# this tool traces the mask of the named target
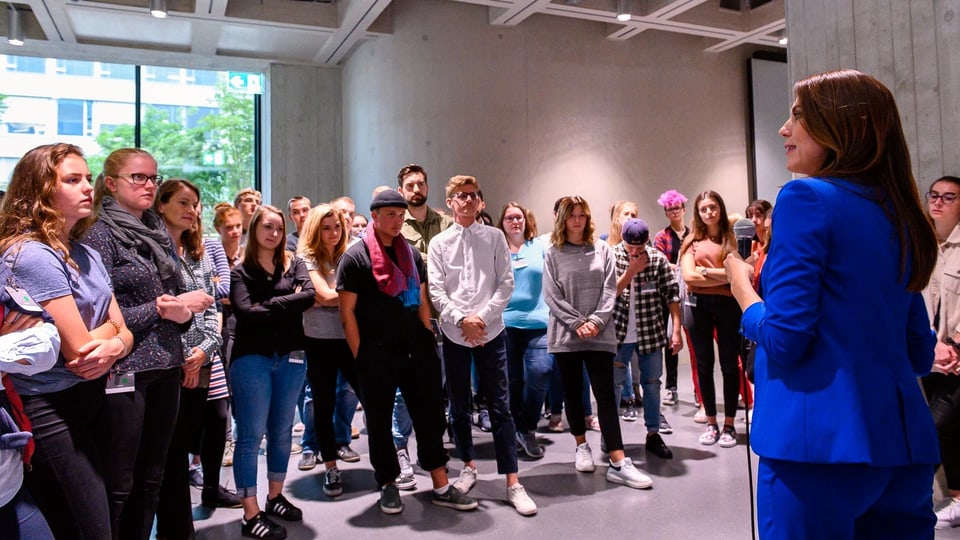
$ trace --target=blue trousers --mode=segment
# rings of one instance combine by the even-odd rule
[[[932,505],[933,465],[915,465],[891,467],[875,467],[857,464],[813,464],[761,458],[758,465],[757,513],[761,539],[767,540],[834,540],[863,539],[910,540],[933,539],[936,520]]]

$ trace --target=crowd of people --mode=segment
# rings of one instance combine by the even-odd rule
[[[537,425],[561,432],[560,411],[565,408],[574,471],[592,474],[598,466],[585,432],[599,430],[606,481],[642,490],[654,483],[625,453],[620,421],[635,421],[642,406],[647,454],[666,461],[674,457],[662,435],[672,431],[660,407],[678,403],[678,353],[687,345],[702,445],[735,448],[738,403],[753,411],[752,379],[757,381],[754,447],[759,455],[758,514],[764,538],[921,537],[934,527],[960,526],[960,468],[957,438],[960,360],[960,179],[947,175],[930,185],[924,214],[892,96],[877,80],[852,70],[814,76],[796,84],[796,102],[783,128],[788,170],[809,177],[786,184],[776,203],[754,200],[743,212],[756,231],[748,254],[739,251],[723,196],[709,189],[695,195],[687,220],[687,197],[672,188],[658,197],[665,227],[653,231],[634,200],[610,204],[610,233],[600,236],[589,202],[578,194],[559,198],[544,230],[527,207],[511,200],[494,219],[487,212],[477,177],[456,174],[444,185],[444,210],[429,207],[427,171],[415,163],[399,169],[396,186],[376,189],[366,217],[348,196],[315,205],[304,195],[290,198],[285,213],[248,188],[214,208],[214,236],[204,237],[199,188],[186,179],[164,179],[152,154],[137,148],[111,152],[95,181],[79,147],[61,143],[40,146],[26,153],[13,171],[1,214],[0,367],[6,392],[0,395],[0,525],[24,538],[150,538],[192,538],[191,470],[199,471],[203,505],[241,509],[241,536],[280,540],[304,514],[283,492],[293,450],[304,472],[323,464],[322,491],[332,499],[345,492],[337,462],[362,459],[350,446],[353,413],[362,406],[381,512],[398,515],[405,507],[399,491],[417,488],[407,440],[416,434],[417,463],[431,478],[433,504],[465,512],[479,507],[470,494],[481,468],[473,444],[473,424],[492,434],[497,474],[504,476],[504,500],[524,517],[537,514],[537,505],[521,483],[517,457],[543,458]],[[941,454],[950,496],[935,514],[929,495]],[[265,439],[267,493],[260,499],[259,455]],[[460,465],[456,478],[448,477],[447,432]],[[232,464],[236,493],[221,485],[220,464]],[[839,223],[852,213],[867,229],[853,230]],[[722,425],[713,372],[720,361]],[[298,415],[304,425],[299,444],[291,436]],[[851,113],[870,125],[853,130]]]

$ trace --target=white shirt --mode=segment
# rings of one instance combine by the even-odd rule
[[[484,321],[487,341],[492,340],[505,329],[502,316],[514,289],[514,280],[509,248],[501,230],[475,222],[466,228],[456,223],[431,239],[428,249],[428,288],[431,300],[440,314],[440,326],[443,333],[449,340],[466,347],[475,347],[463,337],[462,330],[456,326],[456,322],[465,317],[476,314]]]

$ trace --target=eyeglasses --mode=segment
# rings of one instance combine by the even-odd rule
[[[958,193],[939,193],[935,191],[931,191],[925,194],[926,202],[932,203],[936,202],[939,198],[943,204],[951,204],[956,201],[958,197]]]
[[[665,206],[664,211],[668,213],[677,212],[683,210],[683,206],[677,206],[675,207],[666,207]]]
[[[520,222],[524,221],[524,217],[520,215],[515,215],[511,216],[505,216],[502,221],[508,222],[506,221],[513,222]]]
[[[125,177],[132,183],[136,185],[145,185],[148,181],[152,181],[156,185],[161,184],[164,179],[164,175],[148,175],[140,173],[133,173],[129,174],[117,174],[112,176]]]
[[[452,197],[462,202],[478,199],[478,192],[470,192],[462,191],[454,194]]]

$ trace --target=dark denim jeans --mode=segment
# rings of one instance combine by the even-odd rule
[[[471,364],[475,362],[477,377],[481,392],[485,397],[490,417],[499,475],[518,472],[515,427],[509,408],[509,394],[507,377],[505,341],[503,332],[484,345],[470,348],[457,344],[444,337],[444,361],[454,438],[460,457],[465,462],[476,459],[472,437],[471,386]]]

